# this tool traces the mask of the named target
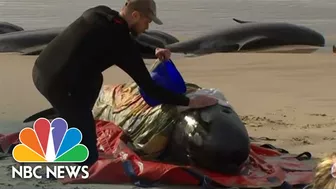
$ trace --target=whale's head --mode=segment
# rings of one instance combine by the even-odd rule
[[[240,167],[248,158],[250,148],[250,144],[248,134],[244,125],[234,110],[230,107],[217,104],[217,105],[201,109],[189,110],[182,113],[173,131],[170,146],[170,155],[174,161],[183,164],[192,165],[211,170],[223,173],[228,173],[233,174],[238,172]]]

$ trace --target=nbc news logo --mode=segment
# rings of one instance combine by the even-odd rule
[[[82,136],[81,132],[75,128],[68,129],[67,122],[61,118],[54,119],[51,123],[47,119],[41,118],[35,121],[33,129],[31,128],[25,128],[20,132],[19,137],[21,144],[18,144],[13,150],[12,155],[15,160],[20,163],[39,163],[37,164],[46,163],[75,163],[84,162],[88,157],[89,153],[87,147],[81,144]],[[21,178],[33,178],[41,179],[42,177],[39,170],[44,170],[46,178],[56,178],[61,179],[67,176],[77,178],[80,174],[83,179],[89,178],[88,166],[66,166],[62,165],[52,166],[44,166],[38,165],[34,167],[25,165],[17,167],[12,166],[12,178],[16,178],[17,175]]]

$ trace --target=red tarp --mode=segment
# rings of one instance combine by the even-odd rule
[[[165,183],[177,185],[187,184],[190,185],[199,185],[204,175],[214,183],[230,187],[249,187],[253,188],[266,187],[277,187],[284,183],[285,181],[291,185],[304,184],[311,184],[313,177],[313,168],[306,163],[297,159],[296,156],[288,154],[282,154],[278,151],[262,147],[255,144],[251,144],[251,150],[249,160],[243,167],[241,175],[237,176],[224,175],[219,173],[211,172],[200,168],[185,166],[179,166],[160,162],[146,161],[143,160],[129,148],[128,148],[120,138],[122,131],[118,126],[110,122],[100,121],[96,121],[98,141],[98,146],[103,147],[105,154],[115,154],[108,159],[100,158],[100,160],[89,169],[90,177],[87,179],[76,178],[78,179],[68,179],[60,180],[64,183],[105,183],[110,184],[133,183],[137,179],[144,181]],[[18,142],[19,133],[7,135],[0,135],[0,147],[5,150],[12,144]],[[190,171],[198,173],[196,177]],[[132,170],[134,178],[132,178]]]

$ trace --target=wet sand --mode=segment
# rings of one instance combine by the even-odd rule
[[[188,57],[174,56],[173,60],[184,77],[186,81],[196,83],[204,87],[220,89],[228,99],[245,123],[251,136],[261,138],[260,143],[269,143],[287,150],[292,153],[311,152],[314,157],[319,157],[325,153],[336,151],[335,143],[336,139],[336,90],[333,86],[336,81],[335,69],[336,71],[335,55],[329,52],[308,54],[278,53],[260,53],[237,53],[215,54],[198,57]],[[0,116],[1,124],[0,133],[7,133],[19,131],[22,127],[22,120],[38,111],[49,107],[47,101],[37,92],[32,83],[31,74],[32,65],[36,57],[32,56],[28,57],[12,54],[0,54],[0,105],[1,109]],[[10,157],[1,161],[0,172],[0,186],[13,187],[26,187],[30,186],[52,188],[60,185],[50,181],[18,180],[11,180],[9,166],[13,163]],[[130,80],[129,76],[124,73],[116,66],[104,72],[105,79],[103,84],[116,84]],[[93,188],[98,186],[90,185],[84,185],[85,188]],[[74,184],[66,187],[73,188],[80,187]],[[104,185],[98,188],[113,187]],[[268,136],[268,140],[262,138]],[[118,189],[124,187],[118,185]],[[150,60],[148,63],[154,62]]]

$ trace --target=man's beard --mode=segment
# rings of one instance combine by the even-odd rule
[[[130,32],[133,37],[136,37],[140,34],[138,33],[137,33],[135,29],[132,27],[130,28]]]

